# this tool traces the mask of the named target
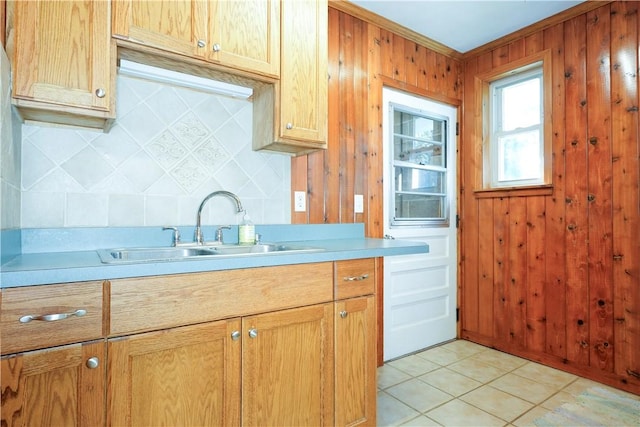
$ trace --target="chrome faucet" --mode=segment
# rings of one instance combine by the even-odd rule
[[[220,190],[211,193],[204,198],[199,207],[197,213],[197,217],[195,233],[195,242],[200,245],[204,244],[203,234],[201,228],[201,213],[205,204],[214,196],[226,196],[232,199],[236,203],[237,207],[237,212],[240,213],[244,211],[240,200],[238,196],[228,191]],[[223,241],[220,238],[219,241]]]

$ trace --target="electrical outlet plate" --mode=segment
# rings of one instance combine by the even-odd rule
[[[364,211],[364,206],[363,195],[357,193],[354,197],[354,212],[357,213],[363,213]]]
[[[302,191],[295,191],[294,194],[294,211],[297,212],[305,212],[306,210],[306,193]]]

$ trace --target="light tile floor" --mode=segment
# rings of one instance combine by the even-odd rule
[[[378,369],[377,424],[381,426],[530,426],[534,420],[566,402],[573,401],[575,397],[590,387],[597,385],[627,396],[640,400],[640,396],[613,389],[583,378],[464,340],[458,340],[389,362]]]

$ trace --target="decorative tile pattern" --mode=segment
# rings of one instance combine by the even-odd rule
[[[181,159],[186,155],[187,151],[173,134],[168,130],[167,129],[145,147],[151,155],[162,167],[169,168],[176,164]]]
[[[201,121],[192,113],[188,113],[179,120],[172,128],[180,140],[188,147],[192,149],[196,147],[200,141],[201,141],[209,135],[209,131]]]
[[[206,180],[207,176],[205,168],[193,157],[189,156],[173,169],[171,171],[171,175],[177,182],[180,185],[185,189],[187,193],[192,193],[197,188]]]
[[[252,105],[249,101],[219,96],[124,76],[117,76],[117,120],[108,133],[72,129],[22,125],[22,148],[17,193],[23,195],[20,209],[16,209],[21,227],[134,226],[194,225],[196,210],[202,198],[212,191],[223,189],[239,194],[254,223],[290,223],[290,161],[289,156],[251,151]],[[239,222],[240,218],[220,201],[203,213],[203,222],[213,225]],[[46,201],[52,212],[41,209],[41,201]],[[7,158],[4,153],[10,146],[3,144],[3,162]],[[3,189],[9,187],[3,175]]]
[[[193,151],[198,160],[212,170],[217,170],[229,159],[229,155],[222,145],[217,143],[213,137],[207,139]]]

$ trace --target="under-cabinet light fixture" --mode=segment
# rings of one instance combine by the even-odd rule
[[[211,93],[245,99],[249,98],[252,94],[253,89],[245,87],[184,73],[174,71],[121,59],[119,69],[120,74],[136,77],[149,80],[193,89]]]

